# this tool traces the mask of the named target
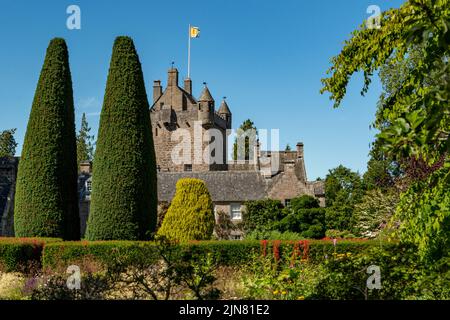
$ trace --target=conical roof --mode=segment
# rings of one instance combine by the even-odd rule
[[[225,99],[223,99],[223,100],[218,111],[219,114],[231,114],[231,112]]]
[[[205,83],[205,86],[199,99],[198,100],[198,101],[213,102],[214,102],[214,100],[208,88]]]

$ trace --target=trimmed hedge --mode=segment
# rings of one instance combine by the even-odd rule
[[[44,246],[48,243],[61,241],[61,239],[55,238],[0,238],[0,271],[7,272],[19,271],[26,272],[33,266],[38,267],[41,265],[41,259]]]
[[[91,203],[85,238],[89,240],[147,240],[155,230],[157,217],[157,189],[155,153],[150,120],[149,108],[140,61],[133,42],[131,38],[122,36],[116,38],[113,49],[100,120],[95,158],[95,163],[93,167]]]
[[[383,245],[388,246],[394,244],[370,240],[359,241],[351,240],[338,240],[335,247],[332,240],[301,240],[297,241],[194,241],[178,245],[180,250],[189,250],[195,253],[213,253],[218,260],[219,264],[226,266],[242,266],[251,262],[254,254],[262,254],[271,255],[275,258],[283,258],[290,259],[294,256],[299,259],[307,259],[312,262],[320,262],[336,253],[337,254],[358,253],[370,247]],[[133,256],[140,257],[145,256],[149,263],[155,260],[156,252],[155,242],[125,241],[102,241],[94,242],[82,241],[80,242],[62,242],[50,243],[45,246],[42,259],[44,268],[54,270],[66,269],[70,264],[82,263],[86,260],[93,260],[102,265],[108,264],[114,257],[122,256],[133,260]]]
[[[76,150],[76,139],[74,117],[74,107],[71,76],[68,57],[68,51],[64,39],[56,38],[50,42],[37,86],[26,131],[21,157],[19,162],[15,195],[14,226],[16,236],[23,237],[59,237],[69,240],[78,240],[80,236],[80,226],[78,204]]]

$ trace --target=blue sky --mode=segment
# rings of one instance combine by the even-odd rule
[[[134,39],[142,64],[148,95],[151,100],[153,79],[161,79],[165,86],[167,70],[173,60],[182,77],[187,74],[187,28],[189,23],[201,28],[201,37],[192,41],[191,75],[194,93],[198,97],[202,87],[202,81],[206,81],[218,104],[225,95],[233,115],[233,126],[237,127],[244,119],[251,118],[258,128],[280,128],[280,143],[283,148],[288,142],[293,148],[298,141],[304,142],[306,163],[309,180],[325,176],[328,170],[342,164],[360,172],[365,172],[370,143],[376,132],[368,128],[374,118],[377,98],[381,89],[379,82],[374,81],[368,94],[362,98],[359,93],[362,86],[361,76],[357,75],[351,81],[347,95],[340,108],[334,110],[327,94],[320,95],[321,79],[330,65],[330,59],[339,52],[350,33],[368,17],[367,7],[373,3],[383,10],[398,6],[404,1],[398,0],[285,0],[273,1],[251,0],[151,1],[147,0],[109,1],[104,0],[86,1],[9,1],[1,0],[0,20],[2,45],[0,52],[0,130],[17,127],[18,155],[20,153],[35,89],[49,40],[56,36],[65,38],[68,44],[78,128],[82,112],[87,113],[92,132],[96,136],[113,41],[117,35],[129,35]],[[68,30],[66,26],[66,9],[71,3],[81,7],[81,30]]]

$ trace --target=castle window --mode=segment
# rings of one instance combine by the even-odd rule
[[[242,219],[241,206],[241,204],[239,203],[231,203],[230,205],[231,219],[234,220],[238,220]]]
[[[88,193],[91,193],[92,191],[92,180],[90,179],[89,178],[86,182],[86,189]]]
[[[291,199],[285,199],[284,202],[285,207],[290,207],[291,201]]]
[[[184,171],[188,172],[192,172],[192,164],[185,164],[184,167]]]

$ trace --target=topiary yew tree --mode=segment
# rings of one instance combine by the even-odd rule
[[[155,154],[150,121],[149,108],[140,61],[131,37],[117,37],[114,44],[101,115],[92,180],[91,209],[87,224],[86,238],[90,240],[140,240],[149,238],[151,233],[155,231],[157,212],[157,198]]]
[[[159,229],[158,234],[166,237],[171,240],[175,240],[184,242],[191,240],[207,240],[211,238],[214,229],[215,221],[213,210],[213,204],[208,190],[204,182],[200,179],[188,178],[183,178],[178,181],[176,185],[176,192],[174,197],[163,221],[161,228]]]
[[[15,198],[14,222],[16,236],[23,237],[61,237],[65,239],[80,239],[77,187],[76,147],[73,94],[67,47],[64,39],[54,38],[49,44],[34,98],[26,132],[21,158],[18,170]]]

